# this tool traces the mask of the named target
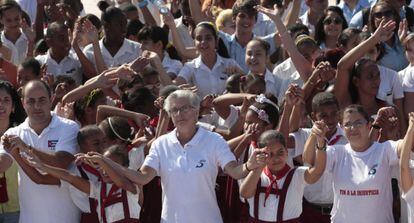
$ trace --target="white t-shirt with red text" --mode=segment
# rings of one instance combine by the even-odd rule
[[[392,211],[391,167],[398,164],[397,147],[397,142],[393,141],[387,141],[382,143],[374,142],[365,152],[356,152],[351,148],[350,144],[342,145],[329,146],[327,150],[327,160],[326,171],[331,172],[333,176],[334,198],[333,208],[331,214],[331,221],[335,223],[346,223],[350,222],[357,223],[383,223],[394,222]]]

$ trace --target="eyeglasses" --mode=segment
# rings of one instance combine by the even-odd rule
[[[345,129],[357,128],[361,128],[363,125],[367,124],[367,120],[358,120],[352,123],[346,123],[343,125]]]
[[[183,113],[187,113],[189,110],[194,108],[193,106],[189,105],[184,105],[186,106],[182,106],[181,108],[173,108],[170,110],[169,111],[170,114],[175,116],[178,115],[179,112],[185,114]]]
[[[333,23],[337,25],[338,25],[343,23],[343,20],[342,19],[338,17],[332,18],[333,17],[330,17],[326,18],[323,22],[324,25],[329,25]]]
[[[373,13],[374,18],[380,19],[384,17],[389,18],[393,18],[394,16],[394,14],[392,10],[385,10],[387,11],[377,12]]]

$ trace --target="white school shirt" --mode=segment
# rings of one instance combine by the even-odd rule
[[[141,208],[139,204],[139,197],[140,191],[138,186],[136,186],[137,194],[134,194],[128,191],[126,191],[127,198],[130,217],[135,219],[139,219],[140,215]],[[105,208],[105,213],[107,222],[109,223],[125,219],[123,203],[119,202]],[[97,212],[100,222],[103,222],[101,218],[101,192],[102,182],[89,181],[90,183],[90,192],[89,197],[98,200]],[[106,190],[107,190],[106,194],[108,194],[112,186],[113,185],[108,183],[106,186]],[[116,193],[121,193],[122,189],[120,187]]]
[[[168,54],[169,53],[164,53],[164,59],[163,57],[162,65],[167,74],[174,74],[173,77],[174,78],[178,75],[183,66],[183,65],[179,60],[171,59]]]
[[[60,180],[60,183],[61,187],[65,187],[69,189],[70,196],[74,204],[84,213],[91,213],[92,210],[90,208],[89,195],[79,190],[75,187],[69,183],[63,180]],[[82,176],[78,168],[78,166],[72,164],[68,170],[72,173],[80,177],[82,177]],[[83,169],[89,180],[90,181],[94,182],[98,182],[99,180],[97,176]]]
[[[28,46],[28,40],[25,34],[21,31],[21,36],[17,39],[16,43],[14,43],[7,39],[4,33],[4,31],[2,31],[0,37],[1,35],[1,40],[4,45],[10,49],[12,53],[10,62],[17,66],[21,64],[25,59],[27,54]]]
[[[407,205],[408,219],[408,223],[413,223],[414,221],[414,188],[412,185],[411,187],[407,193],[403,193],[402,196],[402,198],[406,201]]]
[[[257,15],[257,20],[255,25],[254,26],[253,31],[254,35],[259,36],[266,36],[276,32],[276,27],[273,21],[266,15],[260,12]]]
[[[43,185],[37,184],[31,180],[19,166],[19,186],[18,190],[19,194],[20,212],[20,223],[72,223],[79,222],[80,218],[80,211],[72,201],[68,189],[64,187],[60,187],[53,185]],[[28,117],[23,123],[16,127],[8,129],[5,134],[10,135],[17,135],[27,144],[46,153],[54,153],[60,151],[68,152],[74,154],[78,151],[78,147],[76,138],[80,127],[73,121],[59,117],[53,113],[51,123],[44,129],[40,135],[37,135],[33,129],[29,127]],[[0,153],[6,153],[2,145],[0,145]]]
[[[308,202],[316,204],[332,204],[334,199],[332,184],[332,174],[326,171],[322,176],[316,183],[306,186],[304,192],[304,196]],[[305,144],[311,133],[311,128],[302,128],[295,132],[290,134],[290,136],[293,136],[295,140],[295,150],[294,148],[295,153],[294,157],[296,157],[303,154]],[[337,130],[334,135],[330,138],[328,143],[336,139],[337,136],[340,136],[339,140],[334,145],[344,145],[348,143],[348,142],[342,129],[338,124]]]
[[[215,186],[219,168],[223,169],[230,162],[236,160],[232,152],[231,152],[227,143],[220,135],[198,127],[197,132],[188,143],[182,146],[176,137],[177,131],[176,129],[171,132],[160,137],[153,142],[151,149],[144,162],[143,166],[147,166],[153,168],[161,178],[161,182],[163,194],[162,199],[163,200],[162,209],[161,223],[169,223],[173,222],[178,223],[218,223],[223,222],[221,216],[216,199]]]
[[[224,73],[225,69],[229,67],[239,66],[233,59],[227,58],[223,58],[217,54],[216,62],[212,69],[208,68],[202,61],[201,56],[198,57],[189,62],[185,63],[178,76],[184,78],[188,84],[196,86],[198,89],[197,94],[202,98],[209,94],[223,94],[225,90],[225,86],[228,76],[228,75]]]
[[[399,72],[400,77],[402,78],[403,88],[404,92],[414,92],[414,66],[409,66],[403,70]]]
[[[309,10],[301,16],[299,17],[299,21],[304,25],[307,27],[308,27],[310,34],[313,37],[315,34],[315,26],[313,25],[309,22],[309,18],[308,16]]]
[[[46,64],[47,68],[47,72],[55,77],[60,76],[62,75],[71,77],[75,80],[77,85],[83,84],[82,83],[83,78],[82,75],[82,66],[78,58],[69,53],[66,57],[62,59],[60,63],[57,63],[50,55],[50,51],[49,51],[44,55],[38,55],[35,59],[42,65]]]
[[[304,178],[304,174],[308,167],[298,167],[292,177],[291,183],[288,188],[283,212],[283,220],[287,220],[297,218],[301,216],[302,210],[302,201],[304,189],[307,184]],[[258,215],[259,220],[272,222],[276,222],[277,218],[277,213],[279,200],[280,196],[276,197],[276,194],[269,194],[269,196],[266,200],[266,205],[264,206],[265,193],[260,193],[259,197],[258,208]],[[262,186],[266,187],[270,185],[270,179],[262,172],[260,177]],[[249,202],[249,212],[250,216],[254,217],[254,196],[246,200]],[[277,185],[280,190],[283,186],[287,175],[287,173],[283,178],[277,181]]]
[[[145,144],[138,146],[131,149],[128,153],[129,159],[129,168],[134,170],[138,170],[140,168],[144,161],[145,156],[144,151]]]
[[[376,97],[381,100],[385,101],[389,104],[394,104],[392,100],[404,98],[404,95],[402,82],[397,72],[384,66],[378,65],[378,68],[380,72],[380,84],[378,92]]]
[[[265,83],[266,93],[270,93],[274,96],[276,97],[278,96],[278,92],[276,86],[277,86],[277,82],[278,80],[276,76],[275,78],[275,75],[267,69],[266,68],[266,72],[264,78]]]
[[[283,99],[284,101],[285,94],[290,84],[295,83],[293,84],[298,84],[301,88],[304,84],[304,83],[296,69],[290,57],[283,62],[275,67],[272,73],[274,74],[276,93],[277,91],[278,104],[280,107],[283,103]]]
[[[393,166],[398,164],[397,145],[397,141],[387,141],[382,143],[374,142],[365,152],[355,152],[350,146],[350,144],[342,145],[328,146],[327,153],[326,171],[333,173],[334,201],[330,219],[334,223],[385,223],[394,222],[392,210],[391,168]]]
[[[137,58],[141,55],[141,46],[139,43],[129,40],[125,38],[123,43],[121,47],[115,55],[116,56],[112,56],[106,48],[103,43],[103,39],[99,41],[99,45],[101,50],[104,62],[108,68],[113,67],[117,67],[123,64],[131,62]],[[96,68],[96,63],[92,44],[88,45],[88,47],[87,45],[83,51],[85,55],[95,66]]]

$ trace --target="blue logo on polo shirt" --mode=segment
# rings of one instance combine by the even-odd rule
[[[48,140],[48,148],[52,150],[55,150],[55,147],[58,141],[59,140]]]
[[[378,166],[378,164],[374,164],[376,165],[372,165],[374,166],[369,170],[368,175],[375,175],[376,173],[376,169]]]
[[[205,162],[207,161],[203,159],[201,160],[199,160],[197,166],[196,164],[196,168],[202,168],[203,167]]]

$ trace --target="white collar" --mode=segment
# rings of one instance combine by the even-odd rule
[[[99,42],[100,48],[102,49],[102,53],[107,55],[108,56],[112,58],[116,58],[126,53],[134,53],[133,51],[133,47],[129,47],[133,44],[132,41],[131,41],[126,38],[125,37],[122,45],[118,51],[114,56],[112,56],[104,45],[103,42],[103,37]]]
[[[203,62],[201,58],[201,55],[197,57],[197,58],[193,60],[194,62],[194,68],[199,68],[203,69],[210,70]],[[217,58],[215,63],[212,69],[211,70],[211,71],[215,69],[218,66],[222,64],[224,64],[224,62],[223,58],[219,55],[217,53]]]

